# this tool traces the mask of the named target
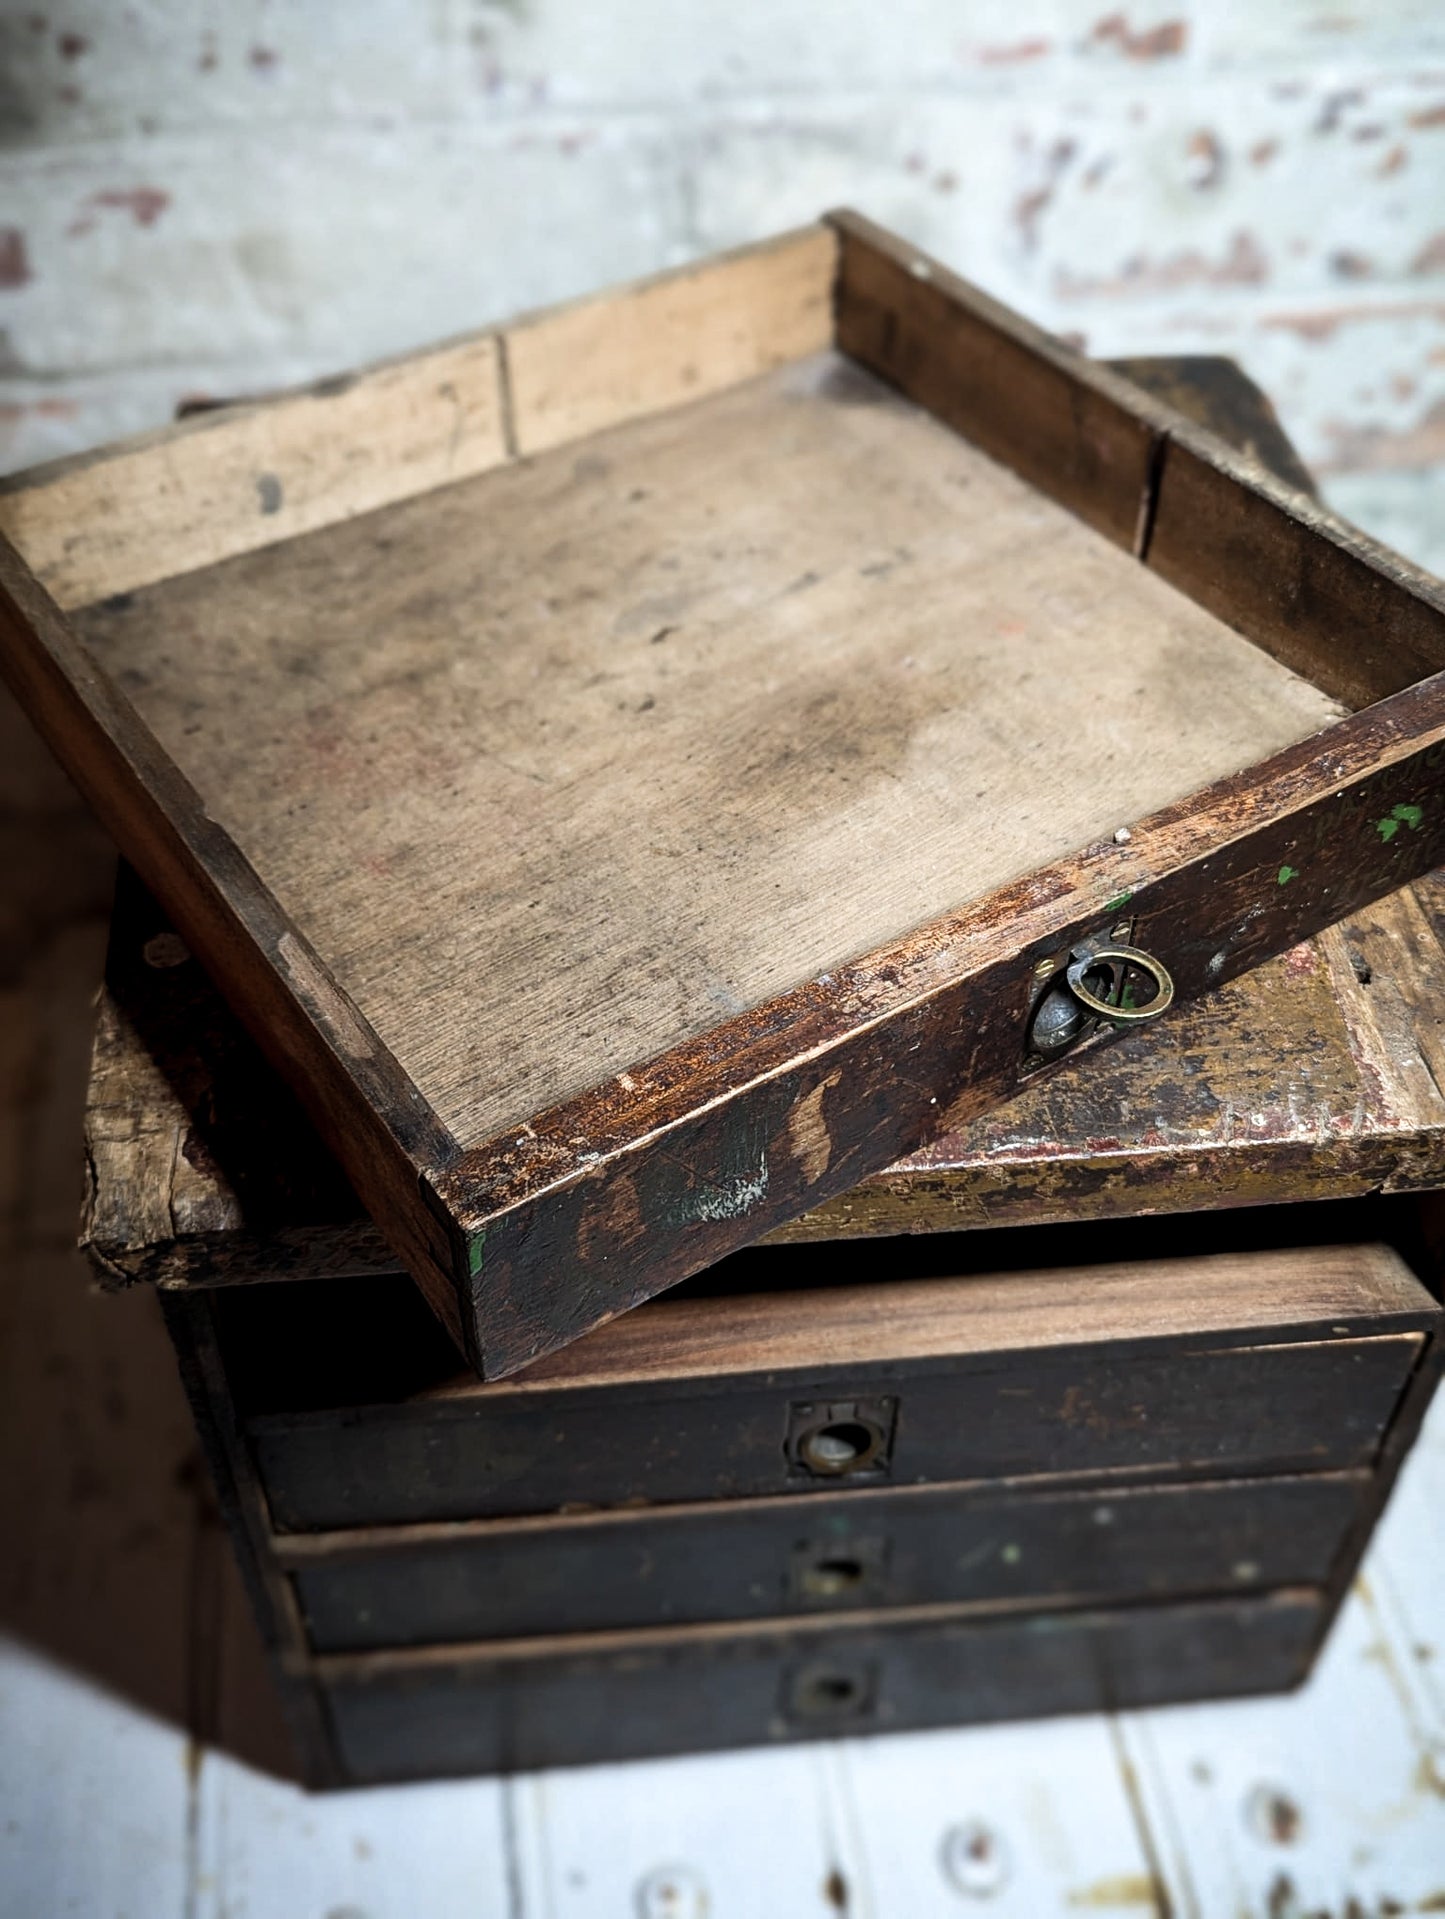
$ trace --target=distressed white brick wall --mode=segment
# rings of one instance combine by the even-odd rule
[[[857,205],[1092,352],[1231,352],[1264,384],[1337,506],[1442,572],[1445,565],[1445,0],[942,0],[732,0],[495,0],[0,0],[0,462],[12,468],[165,420],[184,395],[248,392],[312,376],[808,219],[836,202]]]

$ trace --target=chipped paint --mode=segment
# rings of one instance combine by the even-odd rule
[[[1423,809],[1417,805],[1401,803],[1394,806],[1390,814],[1375,821],[1375,829],[1382,841],[1388,843],[1394,838],[1402,824],[1412,831],[1419,829],[1423,819]]]
[[[1284,864],[1280,868],[1277,875],[1277,884],[1283,886],[1299,876],[1296,868],[1288,864]]]

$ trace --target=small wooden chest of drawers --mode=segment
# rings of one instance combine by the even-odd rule
[[[547,1765],[867,1729],[894,1729],[1280,1687],[1302,1677],[1376,1508],[1402,1416],[1432,1361],[1439,1312],[1396,1252],[1365,1243],[909,1278],[905,1254],[890,1242],[869,1249],[880,1287],[816,1284],[830,1250],[788,1252],[797,1285],[656,1302],[512,1381],[483,1385],[464,1372],[405,1280],[324,1281],[172,1299],[170,1319],[248,1544],[294,1702],[311,1717],[316,1776],[349,1781]],[[368,1337],[338,1353],[328,1288],[364,1287],[350,1305]],[[965,1266],[997,1242],[987,1236],[927,1247]],[[758,1255],[727,1281],[756,1286]]]

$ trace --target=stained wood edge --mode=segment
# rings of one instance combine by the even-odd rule
[[[417,1397],[430,1408],[445,1402],[502,1403],[525,1395],[699,1383],[710,1391],[739,1376],[815,1378],[820,1371],[1017,1364],[1109,1346],[1112,1351],[1204,1350],[1416,1335],[1440,1326],[1442,1312],[1399,1254],[1387,1246],[1365,1244],[1096,1263],[1091,1265],[737,1295],[655,1300],[502,1379],[483,1381],[463,1370]],[[275,1415],[287,1425],[305,1411]]]
[[[897,237],[846,209],[827,216],[841,235],[836,339],[840,348],[1121,546],[1263,650],[1357,711],[1445,668],[1445,590],[1435,578],[1353,526],[1319,500],[1295,460],[1288,478],[1120,367],[1092,362]]]
[[[561,1660],[624,1657],[644,1660],[696,1648],[782,1648],[794,1643],[885,1634],[891,1639],[917,1628],[987,1626],[1025,1620],[1046,1633],[1054,1620],[1122,1619],[1143,1614],[1168,1612],[1181,1616],[1193,1611],[1316,1611],[1322,1602],[1318,1588],[1291,1585],[1244,1597],[1193,1597],[1161,1604],[1141,1600],[1130,1605],[1085,1599],[1071,1608],[1065,1599],[1053,1599],[1045,1611],[1036,1599],[948,1602],[737,1621],[713,1621],[636,1629],[622,1629],[316,1655],[310,1664],[323,1685],[365,1683],[455,1670],[461,1678],[468,1667],[522,1667]]]
[[[817,225],[683,266],[290,392],[198,412],[172,425],[0,480],[0,527],[62,609],[72,609],[262,548],[481,473],[573,438],[701,397],[832,344],[837,240],[829,228]]]
[[[532,1121],[528,1129],[470,1149],[435,1182],[478,1331],[473,1357],[484,1377],[501,1377],[828,1199],[933,1137],[947,1114],[955,1125],[1008,1095],[1023,1073],[1023,1036],[1034,964],[1129,913],[1141,944],[1156,938],[1183,1001],[1208,990],[1445,861],[1445,807],[1421,807],[1445,758],[1445,676],[1436,676],[1135,824],[1126,845],[1108,841],[1032,874],[890,946],[780,996]],[[929,1062],[918,1079],[907,1068],[914,1054]],[[605,1268],[588,1255],[597,1243],[607,1246]]]
[[[846,208],[826,216],[840,237],[835,335],[837,347],[1118,545],[1137,555],[1147,536],[1156,464],[1163,439],[1179,416],[1165,402],[1018,315],[926,254]]]
[[[273,1064],[292,1081],[322,1139],[343,1159],[361,1200],[396,1247],[437,1313],[461,1344],[465,1335],[442,1233],[426,1202],[423,1174],[457,1155],[456,1144],[351,1000],[342,991],[227,833],[206,814],[202,800],[125,697],[83,647],[55,603],[0,535],[0,671],[97,816],[141,874]]]
[[[532,1538],[559,1541],[592,1538],[603,1551],[642,1529],[669,1530],[701,1521],[719,1529],[769,1515],[799,1521],[796,1493],[713,1500],[694,1500],[648,1506],[518,1515],[476,1520],[428,1521],[272,1534],[268,1549],[288,1573],[339,1565],[370,1565],[421,1550],[466,1551]],[[1015,1511],[1021,1505],[1053,1508],[1097,1505],[1104,1487],[1111,1506],[1126,1507],[1132,1502],[1242,1496],[1257,1488],[1269,1494],[1283,1487],[1333,1487],[1357,1500],[1365,1497],[1375,1476],[1367,1466],[1329,1470],[1120,1484],[1102,1472],[1084,1483],[990,1479],[889,1486],[859,1486],[841,1494],[809,1493],[807,1523],[814,1536],[827,1528],[829,1515],[871,1517],[884,1524],[904,1509],[937,1507],[951,1515],[992,1510]]]
[[[1311,493],[1299,490],[1214,434],[1182,418],[1169,431],[1160,464],[1146,563],[1163,578],[1291,669],[1358,710],[1445,669],[1445,585],[1335,514]]]

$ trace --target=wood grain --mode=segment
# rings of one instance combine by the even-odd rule
[[[19,550],[60,606],[70,608],[260,548],[485,470],[507,459],[496,340],[485,334],[265,402],[199,414],[179,425],[0,482],[0,530]]]
[[[1324,726],[1341,710],[879,383],[826,356],[667,415],[594,437],[584,458],[565,450],[91,610],[79,629],[295,921],[462,1146],[476,1146],[780,993]]]
[[[833,337],[833,284],[838,250],[836,237],[828,227],[816,226],[637,284],[511,323],[504,336],[515,450],[528,457],[616,424],[683,405],[829,347]]]

